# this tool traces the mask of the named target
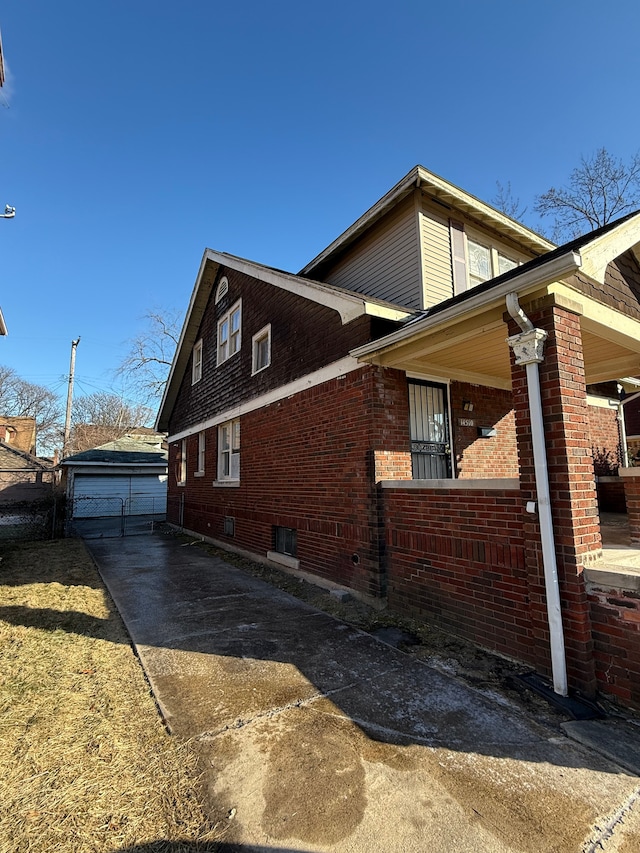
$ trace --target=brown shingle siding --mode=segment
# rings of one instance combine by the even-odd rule
[[[640,319],[640,265],[632,252],[628,251],[607,265],[604,285],[582,276],[576,275],[573,280],[582,292],[600,302],[626,314],[635,319]]]
[[[199,423],[236,405],[271,391],[347,356],[350,350],[389,330],[389,325],[379,319],[363,316],[343,325],[337,311],[230,269],[221,268],[220,275],[227,275],[229,283],[228,294],[215,306],[214,289],[205,310],[196,340],[203,339],[202,379],[193,386],[191,380],[191,361],[189,361],[170,421],[169,432],[174,433]],[[218,319],[240,299],[242,300],[241,351],[217,366],[216,344]],[[252,377],[252,336],[271,323],[271,366]]]

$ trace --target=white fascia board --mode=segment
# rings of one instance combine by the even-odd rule
[[[430,189],[436,198],[446,199],[452,206],[463,212],[477,215],[484,223],[488,222],[500,232],[508,234],[511,238],[523,242],[540,253],[545,253],[556,248],[555,244],[472,195],[419,165],[415,167],[325,249],[304,267],[299,274],[303,276],[312,273],[314,269],[342,248],[347,246],[400,201],[414,188],[424,188],[427,193]]]
[[[208,299],[209,293],[201,293],[201,284],[208,258],[208,250],[205,250],[191,295],[189,304],[167,380],[165,386],[154,427],[157,432],[166,432],[160,426],[165,406],[169,399],[170,395],[177,395],[177,388],[173,388],[179,366],[183,371],[190,354],[195,341],[195,335],[194,326],[199,327],[199,323],[192,322],[198,312],[201,318]],[[191,345],[187,339],[193,337]]]
[[[636,254],[640,249],[640,212],[625,222],[581,247],[581,251],[583,259],[582,272],[601,284],[604,284],[606,268],[610,262],[631,248]]]
[[[212,289],[201,285],[208,263],[214,267],[209,277],[212,285],[220,267],[224,266],[333,310],[339,314],[343,325],[365,315],[397,321],[405,320],[415,312],[397,306],[343,291],[322,283],[302,279],[295,275],[272,269],[251,261],[206,248],[200,267],[167,381],[155,424],[156,431],[164,432],[164,409],[170,402],[172,406],[178,391],[177,383],[183,376],[187,361],[196,342],[196,334]]]
[[[421,184],[426,190],[432,189],[436,197],[448,201],[456,208],[473,216],[474,212],[485,224],[490,224],[501,233],[507,234],[516,241],[523,242],[541,254],[548,252],[556,248],[555,244],[480,199],[422,167],[418,167]]]
[[[531,289],[549,284],[578,271],[581,266],[581,255],[571,249],[570,251],[551,261],[512,277],[498,286],[484,290],[432,315],[412,323],[374,342],[366,344],[351,351],[353,357],[364,360],[369,356],[382,353],[403,344],[412,338],[420,336],[436,327],[454,320],[463,315],[482,310],[498,300],[505,299],[508,293],[515,292],[519,294]]]
[[[161,463],[121,463],[99,462],[68,462],[64,461],[59,464],[69,468],[95,468],[115,470],[116,469],[128,469],[137,468],[144,472],[157,471],[161,473],[167,470],[168,466],[168,461]]]
[[[167,438],[168,443],[172,443],[239,417],[290,397],[331,380],[340,378],[354,371],[362,369],[363,365],[349,355],[340,360],[273,390],[250,400],[238,404],[206,420],[193,425]]]
[[[336,311],[340,314],[342,323],[346,324],[364,314],[401,320],[409,316],[412,312],[393,306],[367,300],[365,296],[355,295],[341,291],[326,284],[303,279],[298,276],[271,268],[240,258],[211,250],[207,250],[206,257],[220,266],[225,266],[269,284]]]
[[[420,167],[416,166],[337,238],[325,249],[313,259],[300,271],[299,275],[306,275],[343,246],[348,244],[377,220],[388,210],[394,206],[417,185],[420,179],[419,174]]]

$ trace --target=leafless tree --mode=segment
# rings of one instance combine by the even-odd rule
[[[140,404],[126,402],[119,395],[103,392],[97,392],[93,394],[77,397],[73,405],[71,434],[68,453],[81,452],[117,439],[132,431],[147,427],[153,422],[154,413],[152,409]]]
[[[155,310],[147,313],[144,318],[146,324],[144,328],[130,343],[130,349],[117,371],[118,375],[126,379],[127,385],[140,399],[144,399],[149,404],[156,403],[162,396],[174,354],[178,343],[181,326],[181,315],[175,310]]]
[[[534,209],[540,216],[552,218],[553,238],[557,241],[568,240],[588,231],[599,227],[640,207],[640,151],[631,157],[628,163],[614,157],[602,146],[592,157],[582,157],[580,165],[573,170],[566,185],[558,188],[554,187],[537,196]]]
[[[34,417],[36,424],[38,451],[43,453],[52,451],[60,441],[63,414],[61,400],[54,392],[44,386],[29,382],[20,377],[12,367],[0,366],[0,414],[11,417]]]
[[[510,180],[504,186],[500,181],[496,181],[497,192],[491,201],[493,206],[511,218],[521,222],[527,210],[527,206],[522,206],[519,198],[513,196]]]

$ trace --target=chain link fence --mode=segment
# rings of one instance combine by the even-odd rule
[[[151,533],[159,523],[164,522],[166,518],[166,499],[155,495],[139,494],[126,499],[119,497],[103,497],[97,496],[74,498],[68,507],[66,530],[67,535],[76,535],[85,538],[110,538]]]
[[[39,501],[0,503],[0,541],[40,540],[55,538],[64,534],[64,512],[65,502],[63,497],[53,497]]]

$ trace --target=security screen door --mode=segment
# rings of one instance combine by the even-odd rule
[[[451,465],[449,441],[449,424],[446,386],[424,381],[411,380],[408,382],[412,463],[412,475],[414,479],[451,479]]]

